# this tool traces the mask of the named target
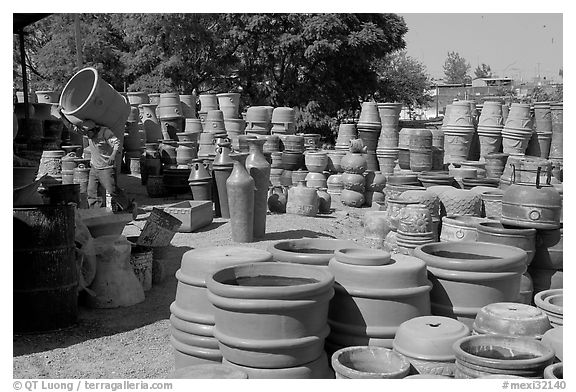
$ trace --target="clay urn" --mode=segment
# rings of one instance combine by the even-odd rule
[[[514,337],[526,337],[540,340],[543,336],[545,332],[552,328],[546,314],[541,310],[536,307],[524,304],[513,302],[500,302],[490,304],[483,307],[478,313],[472,327],[475,334],[496,334]]]
[[[340,161],[340,165],[345,172],[351,173],[362,174],[367,168],[367,163],[365,155],[365,147],[364,147],[361,139],[354,139],[350,141],[350,146],[349,150]]]
[[[448,317],[436,316],[419,316],[406,321],[399,326],[393,342],[393,349],[406,357],[418,374],[440,375],[453,377],[455,369],[455,357],[452,346],[459,339],[470,335],[470,328],[463,323]]]

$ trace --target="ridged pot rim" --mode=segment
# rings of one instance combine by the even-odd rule
[[[474,335],[462,338],[457,341],[453,344],[453,348],[457,361],[461,360],[467,363],[489,368],[506,369],[528,369],[547,366],[547,362],[551,363],[554,357],[554,351],[544,344],[532,338],[514,337],[508,337],[504,335],[494,334],[489,335]],[[535,358],[510,360],[483,357],[469,353],[466,349],[472,344],[481,345],[487,345],[491,343],[500,343],[502,348],[516,348],[520,351],[524,347],[528,347],[532,354],[539,355]],[[526,348],[522,352],[526,353]]]
[[[486,221],[479,223],[477,228],[479,232],[502,235],[511,236],[535,237],[537,232],[535,228],[507,228],[501,223],[497,221]]]
[[[544,290],[538,293],[534,297],[534,302],[537,307],[547,312],[553,313],[558,315],[563,316],[563,306],[555,305],[549,302],[546,302],[546,298],[553,296],[563,295],[563,289],[547,289],[549,290]]]
[[[375,266],[388,265],[392,263],[391,256],[389,252],[383,250],[364,248],[343,248],[334,250],[334,257],[338,262],[351,265],[366,266]]]
[[[413,318],[402,323],[397,330],[393,342],[393,349],[398,352],[411,358],[428,361],[446,361],[455,362],[455,356],[452,347],[453,343],[462,337],[469,336],[471,332],[469,327],[465,324],[455,319],[443,316],[430,316],[422,316]],[[443,323],[446,327],[443,329],[435,329],[442,326]]]
[[[418,246],[414,251],[414,256],[419,258],[425,262],[428,267],[456,271],[499,273],[504,272],[524,272],[528,255],[524,250],[512,246],[483,242],[461,241],[450,241],[448,242],[437,242]],[[439,250],[468,253],[476,251],[477,256],[486,256],[472,259],[464,259],[453,257],[441,257],[430,253]]]
[[[372,378],[400,378],[408,373],[410,366],[409,361],[401,354],[395,352],[391,349],[377,346],[351,346],[337,350],[332,356],[331,361],[334,371],[345,376],[347,378],[361,379]],[[360,371],[351,367],[344,365],[343,360],[345,357],[358,352],[368,354],[374,361],[377,354],[378,355],[391,356],[396,358],[400,365],[399,369],[393,370],[386,372],[372,372]]]
[[[484,218],[470,215],[447,215],[442,218],[442,225],[446,224],[454,226],[467,228],[476,230],[478,225],[479,224],[488,220],[488,218]]]
[[[313,266],[281,262],[261,262],[231,266],[215,272],[207,277],[206,284],[209,291],[214,295],[227,298],[244,299],[282,300],[299,299],[306,299],[327,292],[332,289],[334,278],[328,271]],[[241,277],[256,277],[264,274],[295,278],[305,278],[317,280],[316,282],[287,286],[241,286],[222,283],[223,281]]]

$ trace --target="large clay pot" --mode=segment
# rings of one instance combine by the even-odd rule
[[[227,361],[225,357],[222,361],[223,364],[230,366],[247,374],[249,379],[300,379],[334,379],[334,372],[330,369],[327,356],[324,352],[318,359],[302,365],[294,367],[276,368],[257,368],[240,365]]]
[[[357,138],[357,133],[356,124],[352,123],[350,124],[340,124],[339,127],[338,134],[336,142],[336,147],[339,147],[344,150],[348,149],[350,141]]]
[[[535,339],[494,335],[476,335],[462,338],[454,343],[453,347],[456,357],[456,368],[455,377],[460,379],[477,378],[489,375],[507,375],[537,378],[542,376],[544,368],[551,364],[554,358],[554,353],[551,349]]]
[[[362,223],[364,227],[364,239],[376,244],[377,248],[381,248],[386,237],[388,233],[391,229],[387,211],[369,211],[364,214]]]
[[[536,248],[534,258],[531,266],[540,269],[563,270],[563,229],[559,229],[554,238],[558,239],[547,243],[543,238],[547,237],[543,234],[551,231],[547,230],[541,230],[537,232],[536,239]]]
[[[343,189],[340,195],[342,204],[348,206],[352,207],[361,208],[365,203],[365,197],[363,192],[359,192],[347,189]]]
[[[274,261],[281,262],[293,263],[327,267],[330,260],[333,256],[336,249],[347,248],[360,247],[360,245],[352,241],[348,240],[326,239],[322,238],[310,239],[303,239],[280,241],[270,245],[267,250],[273,255]]]
[[[305,185],[305,181],[299,181],[297,186],[293,187],[288,190],[288,199],[286,208],[286,212],[288,213],[307,216],[315,216],[318,212],[318,196],[315,188],[309,188]]]
[[[502,200],[502,212],[501,223],[525,228],[548,229],[558,229],[560,226],[560,219],[562,204],[562,199],[559,193],[554,187],[550,185],[550,173],[548,173],[548,179],[545,185],[540,185],[540,168],[538,168],[535,184],[531,183],[516,183],[509,186],[504,193]]]
[[[325,187],[318,187],[317,189],[318,201],[318,213],[321,214],[327,214],[331,213],[331,204],[332,200],[331,195],[327,192],[327,188]]]
[[[354,153],[349,151],[341,158],[340,164],[343,170],[348,173],[361,174],[367,169],[367,161],[364,153]]]
[[[121,95],[109,84],[102,79],[95,68],[89,67],[79,71],[67,82],[61,94],[59,104],[64,108],[62,112],[71,122],[77,125],[81,124],[83,120],[92,119],[97,119],[102,124],[110,128],[116,136],[121,137],[119,133],[123,132],[126,121],[130,112],[130,106],[125,98]]]
[[[440,242],[461,241],[478,241],[477,225],[487,220],[484,218],[469,216],[444,216],[442,219],[442,227],[440,237]]]
[[[526,251],[527,255],[527,267],[531,263],[534,258],[536,246],[536,229],[530,228],[506,227],[502,224],[498,222],[488,221],[480,222],[476,225],[477,232],[477,241],[483,242],[496,243],[518,247]]]
[[[406,321],[399,326],[393,342],[393,349],[407,358],[417,374],[430,375],[440,375],[453,377],[455,369],[455,357],[452,346],[459,339],[470,335],[470,329],[464,324],[451,318],[439,316],[420,316]]]
[[[563,102],[550,103],[551,112],[552,128],[552,138],[549,155],[550,159],[563,159]]]
[[[386,348],[366,346],[355,346],[343,348],[335,352],[332,356],[332,367],[334,368],[336,379],[400,379],[408,375],[410,368],[410,364],[404,356]]]
[[[327,181],[326,176],[322,173],[309,172],[306,176],[305,179],[307,187],[319,189],[320,188],[327,188]]]
[[[447,190],[439,195],[441,206],[444,210],[446,215],[464,215],[481,216],[481,211],[482,201],[481,196],[469,190],[466,190],[453,188]]]
[[[344,189],[352,190],[358,192],[364,193],[365,189],[365,177],[361,174],[345,172],[341,176],[341,181],[343,185]]]
[[[268,210],[273,213],[285,213],[286,211],[287,197],[287,193],[286,189],[282,186],[271,186],[268,192],[268,198],[267,200]]]
[[[250,152],[246,160],[246,168],[250,175],[254,180],[255,184],[254,195],[254,223],[253,230],[255,238],[261,238],[265,236],[266,228],[267,196],[270,178],[270,165],[264,156],[262,148],[266,141],[261,139],[253,139],[248,141],[250,148]]]
[[[331,302],[328,319],[331,330],[328,339],[332,345],[343,347],[358,345],[380,346],[390,348],[398,326],[405,321],[415,317],[430,314],[429,292],[432,286],[426,277],[426,268],[424,263],[416,258],[397,254],[392,255],[385,250],[365,249],[342,249],[334,251],[334,256],[329,263],[329,268],[335,279],[335,295]]]
[[[556,363],[549,365],[544,369],[543,376],[544,379],[563,379],[563,364],[561,361],[560,363]]]
[[[245,165],[245,161],[248,154],[244,153],[238,154],[230,154],[230,158],[234,160],[234,165],[233,170],[226,182],[229,209],[230,213],[230,223],[232,240],[235,242],[252,242],[254,237],[253,233],[254,217],[254,193],[255,185],[254,180],[247,171]]]
[[[555,328],[549,329],[543,336],[541,341],[553,349],[555,353],[556,358],[563,362],[563,326],[558,326]]]
[[[213,165],[213,173],[216,184],[220,207],[221,217],[226,219],[230,219],[230,214],[227,191],[226,182],[228,178],[232,173],[234,161],[229,156],[231,152],[229,142],[223,142],[225,143],[220,143],[216,149],[216,156]]]
[[[326,169],[328,162],[328,157],[325,151],[309,151],[305,153],[305,163],[307,168],[310,172],[321,173]]]
[[[456,318],[470,326],[474,320],[478,311],[484,306],[496,302],[511,302],[517,299],[519,291],[521,276],[526,270],[526,252],[518,248],[504,245],[480,242],[459,242],[441,242],[423,245],[415,249],[414,256],[419,258],[426,263],[430,278],[434,286],[430,294],[433,314]]]
[[[563,289],[550,289],[539,292],[535,295],[534,300],[535,305],[539,308],[545,312],[549,319],[552,326],[553,327],[563,326]]]
[[[218,343],[213,334],[215,321],[214,316],[214,309],[208,298],[208,291],[206,287],[206,280],[209,275],[223,268],[242,264],[262,262],[268,262],[272,260],[270,253],[265,251],[251,248],[231,246],[194,249],[183,254],[180,269],[175,273],[178,283],[176,291],[175,301],[170,305],[171,317],[171,341],[174,342],[176,363],[177,369],[194,364],[207,361],[214,362],[221,362],[222,356],[218,348]]]
[[[482,334],[501,335],[513,337],[524,337],[541,340],[545,332],[552,328],[546,314],[538,308],[529,305],[521,304],[514,302],[501,302],[487,305],[479,311],[473,324],[473,332],[476,334]]]
[[[484,155],[486,174],[486,178],[495,178],[499,179],[502,175],[504,171],[509,154],[499,153],[495,152],[493,153],[489,153]]]
[[[221,269],[207,278],[208,297],[215,309],[215,322],[214,335],[218,340],[224,359],[240,365],[258,368],[279,368],[301,366],[322,356],[324,340],[329,330],[327,323],[328,304],[334,293],[332,286],[334,279],[327,271],[310,266],[274,262],[248,264]]]

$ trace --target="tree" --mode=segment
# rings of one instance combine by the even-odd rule
[[[406,50],[402,50],[386,55],[383,59],[379,59],[374,62],[374,66],[378,74],[378,89],[375,95],[378,100],[382,102],[402,102],[410,107],[417,106],[423,106],[432,99],[424,92],[430,86],[430,79],[425,66],[415,59],[407,55]]]
[[[462,84],[470,81],[471,79],[468,73],[470,69],[470,64],[456,52],[449,52],[446,60],[443,67],[445,75],[445,82],[451,84]]]
[[[476,78],[491,78],[493,75],[490,66],[483,63],[482,64],[477,66],[474,72]]]

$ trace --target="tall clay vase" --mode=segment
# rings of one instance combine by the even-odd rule
[[[263,153],[263,146],[266,141],[265,139],[252,139],[248,141],[249,145],[249,154],[246,160],[246,168],[253,179],[255,183],[254,196],[254,225],[253,230],[254,234],[254,238],[260,238],[265,237],[267,207],[267,196],[270,180],[270,172],[271,168]]]
[[[234,161],[234,164],[232,172],[226,181],[227,192],[230,215],[231,236],[233,241],[243,243],[252,242],[254,237],[253,233],[254,221],[254,208],[255,182],[246,169],[245,163],[248,153],[237,153],[235,154],[230,154],[230,158]]]
[[[216,156],[213,165],[213,174],[215,179],[220,207],[221,217],[226,219],[230,218],[226,181],[232,173],[234,161],[230,157],[230,143],[220,143],[216,150]]]

